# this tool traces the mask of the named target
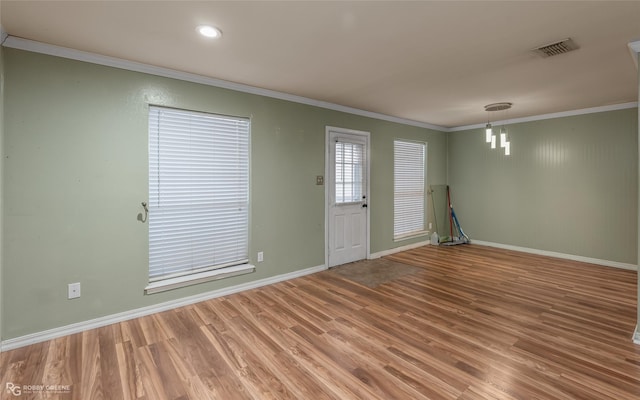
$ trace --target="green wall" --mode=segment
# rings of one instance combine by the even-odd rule
[[[446,134],[425,129],[249,94],[12,49],[4,49],[6,85],[4,229],[2,294],[5,305],[3,339],[11,338],[192,295],[324,264],[324,187],[315,185],[315,175],[324,175],[325,125],[371,132],[371,253],[379,252],[428,238],[393,242],[393,138],[428,141],[428,184],[442,184],[446,178]],[[147,115],[149,103],[252,118],[250,258],[255,262],[256,251],[264,251],[265,261],[257,265],[256,273],[145,296],[142,292],[147,283],[148,253],[147,225],[137,221],[141,201],[147,200]],[[67,283],[82,283],[82,298],[67,301]]]
[[[6,117],[0,127],[4,177],[1,246],[0,331],[3,340],[324,264],[324,186],[315,186],[315,176],[324,174],[325,126],[333,126],[371,132],[371,253],[428,239],[424,237],[393,242],[393,140],[399,138],[428,142],[427,185],[450,183],[453,203],[463,227],[472,239],[634,264],[638,256],[638,121],[637,108],[509,125],[513,153],[509,158],[487,148],[482,129],[445,133],[260,96],[7,48],[0,50],[0,82],[5,81],[0,107]],[[147,283],[147,225],[136,220],[147,197],[147,119],[148,103],[252,118],[250,257],[255,264],[255,252],[264,250],[265,262],[258,264],[256,273],[146,296],[142,292]],[[82,282],[82,298],[67,301],[67,283]],[[430,203],[428,221],[433,221]]]
[[[491,150],[485,141],[484,129],[475,129],[451,133],[449,137],[449,183],[451,187],[453,204],[464,230],[472,239],[549,251],[623,263],[636,264],[638,240],[637,230],[638,190],[638,123],[637,108],[508,125],[511,144],[511,156],[504,156],[501,149]]]

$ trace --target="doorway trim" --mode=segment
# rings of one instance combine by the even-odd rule
[[[330,201],[330,185],[336,184],[330,179],[331,175],[331,168],[332,168],[330,155],[331,147],[330,139],[331,133],[346,134],[362,137],[366,144],[366,166],[366,197],[367,201],[365,242],[366,248],[365,255],[365,259],[370,259],[370,223],[371,207],[372,203],[370,193],[370,184],[371,180],[370,173],[371,145],[370,140],[370,132],[337,127],[327,125],[325,128],[325,181],[325,240],[324,248],[325,254],[325,265],[328,270],[330,265],[329,241],[330,239],[330,217],[329,213]]]

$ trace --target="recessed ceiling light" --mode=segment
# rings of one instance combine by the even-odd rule
[[[217,28],[212,26],[206,25],[202,25],[197,27],[197,31],[202,35],[209,38],[219,38],[222,36],[222,32]]]

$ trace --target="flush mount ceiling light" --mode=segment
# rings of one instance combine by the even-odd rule
[[[221,30],[215,27],[207,25],[201,25],[196,28],[196,30],[203,36],[204,36],[208,38],[219,38],[223,35],[222,34]]]
[[[485,131],[486,137],[486,142],[490,143],[491,149],[496,149],[496,135],[493,134],[493,130],[490,121],[489,113],[499,111],[506,111],[512,107],[512,103],[508,102],[501,102],[499,103],[494,103],[484,106],[485,111],[487,111],[488,115],[488,120]],[[504,149],[506,155],[510,155],[510,143],[507,138],[507,131],[505,125],[500,130],[500,147]]]

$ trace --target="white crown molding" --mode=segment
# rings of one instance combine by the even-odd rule
[[[327,269],[325,265],[318,266],[279,275],[204,293],[169,301],[153,305],[80,322],[2,341],[0,347],[2,352],[61,337],[108,325],[165,311],[224,296],[296,278],[322,271]]]
[[[472,240],[473,244],[510,250],[533,254],[546,256],[593,264],[622,269],[635,271],[639,270],[637,266],[633,264],[624,263],[615,261],[605,260],[587,257],[569,254],[543,250],[523,247],[491,242],[476,240]]]
[[[65,58],[132,71],[216,87],[293,102],[346,113],[444,132],[453,132],[484,127],[485,123],[453,127],[446,127],[388,115],[354,108],[286,93],[223,80],[127,60],[73,49],[16,37],[9,35],[2,31],[3,38],[2,45],[6,47]],[[580,115],[639,107],[637,102],[633,102],[605,106],[566,111],[492,122],[496,124],[511,124]],[[635,41],[628,44],[630,51],[635,54],[640,53],[640,41]],[[633,58],[637,62],[637,56]]]
[[[490,122],[495,125],[512,124],[536,121],[550,119],[581,115],[612,111],[633,108],[638,108],[638,102],[630,102],[626,103],[596,107],[588,108],[559,112],[526,117],[503,120],[494,121]],[[485,122],[480,124],[476,124],[449,128],[449,132],[453,132],[481,128],[485,128]]]
[[[448,128],[440,126],[378,113],[290,94],[204,76],[122,59],[39,42],[16,37],[9,35],[3,45],[7,47],[65,58],[137,72],[185,81],[257,95],[309,105],[332,110],[381,120],[446,132]]]

